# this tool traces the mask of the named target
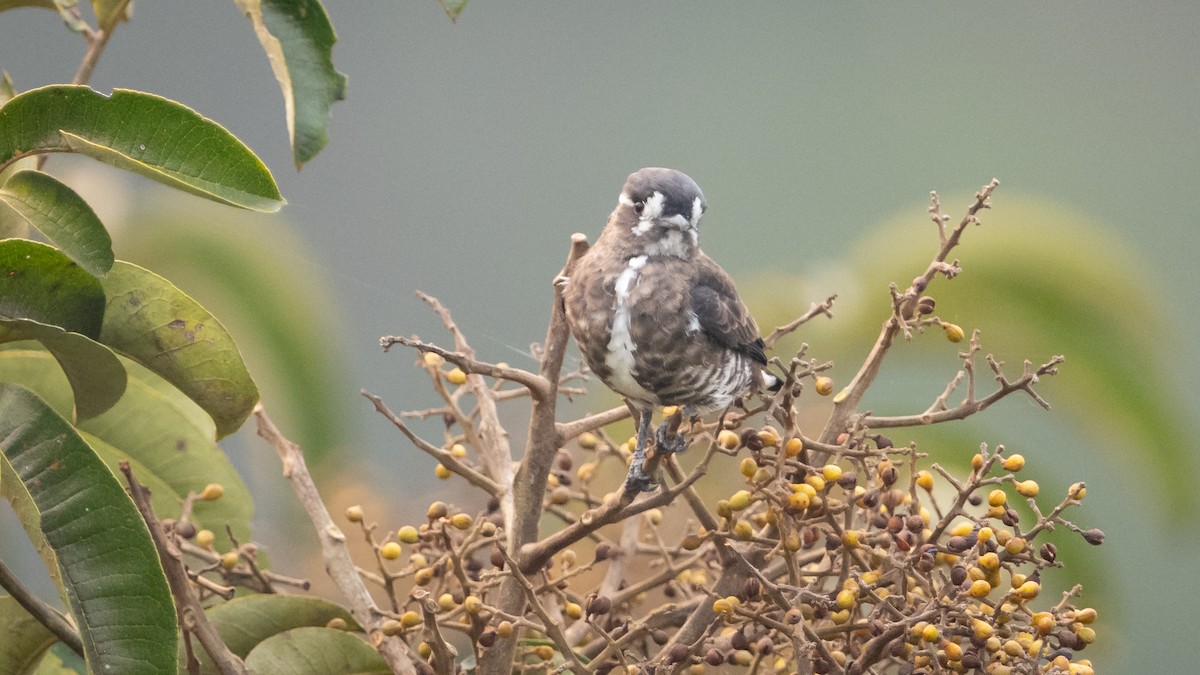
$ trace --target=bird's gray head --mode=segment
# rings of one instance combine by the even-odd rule
[[[614,213],[614,224],[644,244],[650,254],[675,255],[683,258],[690,255],[698,240],[698,225],[706,206],[702,192],[694,180],[682,172],[665,168],[644,168],[629,176],[619,197],[617,209]]]

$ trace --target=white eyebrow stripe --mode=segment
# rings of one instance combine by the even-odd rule
[[[629,206],[633,206],[634,202],[630,196],[626,192],[621,192],[618,198],[618,203]]]
[[[700,197],[696,197],[693,202],[692,207],[692,213],[690,223],[694,228],[697,225],[700,218],[703,214],[703,202]]]

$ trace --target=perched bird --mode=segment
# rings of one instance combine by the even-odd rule
[[[767,362],[758,326],[739,297],[730,276],[698,247],[698,225],[707,205],[699,186],[686,174],[667,168],[643,168],[628,177],[602,235],[571,271],[563,293],[568,324],[588,366],[605,384],[623,396],[637,415],[637,446],[626,485],[648,491],[655,483],[641,468],[649,439],[653,408],[673,404],[693,416],[724,409],[747,392],[776,380],[762,370]],[[676,452],[686,446],[682,438],[667,435],[665,423],[656,434],[655,452]]]

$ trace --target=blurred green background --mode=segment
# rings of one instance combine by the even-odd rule
[[[84,194],[116,235],[118,257],[149,263],[222,317],[254,364],[268,406],[317,453],[332,511],[361,500],[391,526],[449,486],[431,480],[433,463],[418,455],[357,395],[360,387],[381,395],[396,409],[428,407],[433,399],[407,353],[381,354],[376,339],[386,333],[441,338],[440,325],[412,292],[424,289],[450,307],[482,358],[529,366],[528,345],[543,338],[551,278],[560,268],[571,232],[598,234],[627,173],[648,164],[680,168],[699,181],[709,202],[702,244],[737,280],[766,331],[834,292],[841,294],[835,322],[816,321],[800,333],[818,359],[835,359],[838,383],[847,381],[887,312],[887,281],[908,282],[926,263],[937,240],[925,215],[929,190],[940,191],[946,213],[958,218],[975,190],[994,175],[1002,181],[983,228],[969,231],[959,252],[965,275],[932,288],[942,317],[982,331],[986,345],[1017,374],[1021,360],[1067,355],[1062,375],[1043,384],[1051,413],[1018,396],[929,443],[939,462],[962,462],[982,440],[1021,451],[1048,496],[1086,479],[1090,493],[1077,521],[1108,533],[1104,547],[1072,550],[1060,582],[1081,577],[1093,587],[1083,598],[1101,611],[1099,672],[1189,672],[1193,666],[1191,594],[1198,541],[1194,498],[1197,360],[1196,255],[1200,245],[1193,195],[1200,181],[1199,3],[1183,2],[861,4],[471,3],[454,26],[433,1],[399,3],[331,3],[328,9],[339,35],[334,64],[350,76],[348,100],[335,106],[329,147],[299,174],[292,167],[278,88],[253,33],[233,3],[139,4],[133,22],[120,27],[92,79],[94,88],[138,88],[181,101],[231,129],[271,166],[289,203],[280,218],[248,218],[85,162],[54,156],[48,166]],[[85,48],[50,12],[28,9],[0,14],[0,65],[22,89],[69,80]],[[867,404],[885,415],[923,410],[957,369],[956,348],[934,333],[898,348]],[[277,526],[296,513],[279,477],[276,459],[243,432],[227,447],[259,498],[259,535],[268,549],[287,550],[308,534],[304,522]],[[514,409],[509,428],[518,443],[525,427]],[[258,261],[257,277],[244,275],[245,260]],[[235,243],[236,253],[214,249],[213,241]]]

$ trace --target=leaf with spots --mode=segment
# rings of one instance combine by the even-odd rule
[[[174,188],[225,204],[258,211],[275,212],[284,204],[272,174],[253,152],[221,126],[177,102],[147,93],[117,89],[109,97],[81,85],[51,85],[20,93],[0,107],[0,169],[25,156],[50,152],[75,152],[146,177]]]
[[[99,281],[60,251],[48,245],[21,239],[0,240],[0,317],[12,319],[29,319],[51,325],[95,339],[99,336],[105,309],[105,292]]]
[[[122,358],[121,363],[129,374],[127,392],[111,410],[77,425],[87,440],[98,439],[92,446],[107,464],[114,466],[118,460],[128,458],[135,462],[136,476],[152,489],[153,504],[160,517],[177,518],[181,513],[181,499],[189,492],[201,492],[207,483],[220,483],[224,488],[224,495],[216,501],[197,501],[193,508],[193,519],[198,527],[211,529],[216,535],[218,546],[228,546],[227,524],[240,541],[250,541],[250,521],[253,515],[253,502],[248,489],[223,452],[213,441],[214,429],[211,419],[190,399],[154,373],[130,360]],[[61,414],[69,414],[72,402],[71,389],[51,355],[39,350],[11,348],[0,350],[0,381],[16,382],[28,387]]]
[[[0,466],[5,482],[14,478],[22,483],[35,504],[44,541],[55,551],[65,584],[69,607],[81,635],[89,672],[157,673],[174,671],[178,629],[174,605],[150,534],[122,485],[69,423],[27,388],[7,382],[0,385]]]
[[[150,369],[171,383],[205,410],[215,421],[218,439],[234,432],[244,423],[258,400],[258,391],[233,340],[216,318],[196,302],[165,279],[141,267],[118,261],[103,282],[108,298],[100,341]]]

